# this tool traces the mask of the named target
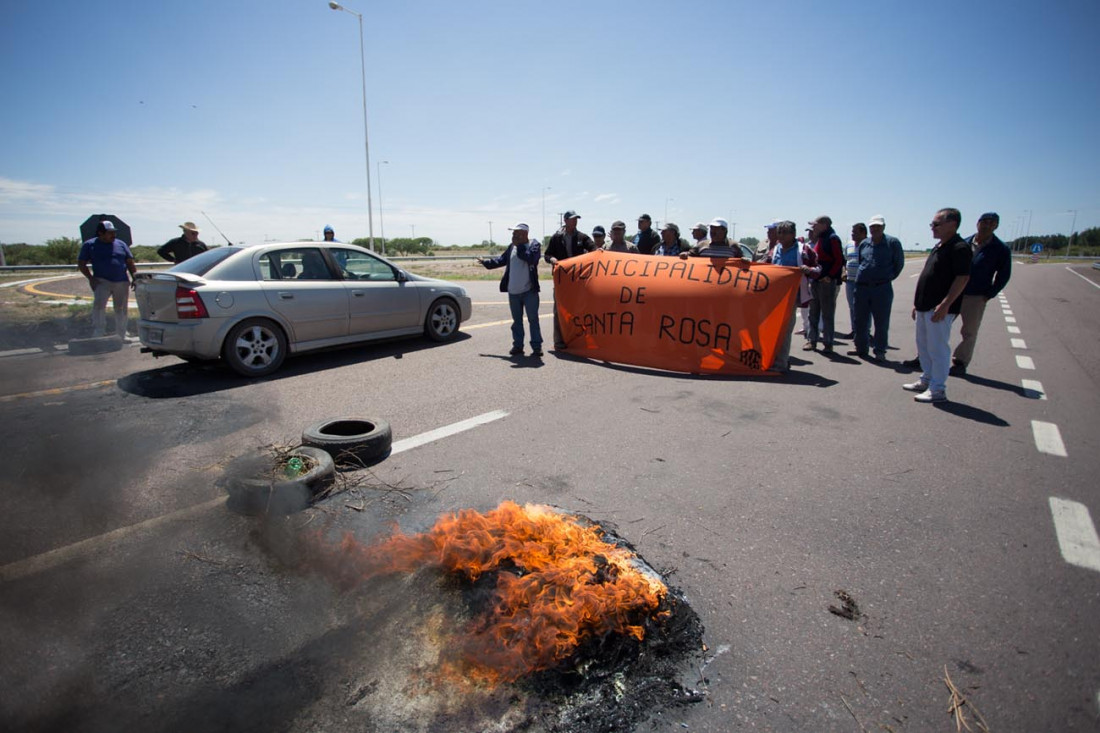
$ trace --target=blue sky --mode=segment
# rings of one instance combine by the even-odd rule
[[[647,213],[685,226],[720,216],[737,223],[736,236],[761,236],[764,223],[780,217],[802,222],[827,212],[845,237],[851,223],[880,213],[907,247],[931,245],[928,223],[937,207],[957,206],[968,234],[981,211],[998,210],[1003,238],[1030,233],[1068,232],[1076,209],[1076,230],[1100,224],[1100,56],[1094,38],[1100,7],[1094,0],[1051,2],[691,2],[348,2],[344,5],[364,15],[375,236],[429,236],[443,244],[480,242],[522,219],[537,233],[552,233],[560,210],[576,209],[583,229]],[[54,2],[5,4],[0,25],[0,88],[7,103],[0,148],[0,241],[40,243],[57,236],[76,236],[79,223],[92,213],[115,213],[133,226],[136,244],[158,244],[179,234],[178,223],[194,220],[208,243],[221,241],[202,210],[236,243],[314,237],[329,223],[344,241],[368,234],[358,24],[352,15],[330,10],[324,0],[192,0],[188,2],[60,0]]]

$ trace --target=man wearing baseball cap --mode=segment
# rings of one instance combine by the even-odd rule
[[[810,222],[814,248],[821,268],[820,274],[811,281],[811,300],[809,309],[806,339],[802,350],[815,350],[819,340],[823,343],[822,352],[830,355],[833,351],[836,301],[845,264],[842,244],[834,229],[831,217],[822,215]]]
[[[610,236],[611,240],[608,244],[604,245],[605,251],[622,252],[635,254],[639,253],[637,246],[631,242],[627,242],[625,238],[626,225],[624,221],[617,220],[612,223]]]
[[[885,233],[885,218],[877,214],[869,220],[870,237],[863,240],[858,247],[858,265],[853,289],[854,311],[854,350],[848,353],[864,359],[870,359],[870,335],[872,320],[874,325],[873,360],[884,361],[887,355],[889,324],[893,298],[892,282],[900,275],[904,266],[904,256],[902,245],[898,239]]]
[[[182,235],[167,242],[157,250],[157,254],[167,261],[177,264],[207,250],[207,246],[199,238],[199,231],[193,222],[188,221],[180,225]]]
[[[661,238],[652,228],[652,221],[649,214],[642,214],[638,219],[638,231],[633,238],[633,243],[638,247],[639,253],[648,255],[653,254],[661,242]]]
[[[572,210],[568,210],[563,215],[563,226],[549,240],[544,258],[551,266],[557,265],[560,261],[595,250],[595,244],[589,236],[577,229],[578,222],[581,216]],[[561,335],[555,298],[555,304],[553,314],[553,329],[555,350],[564,350],[566,346]]]
[[[78,269],[87,279],[94,294],[92,315],[93,337],[105,336],[105,315],[107,299],[112,298],[115,321],[115,336],[120,339],[127,339],[128,315],[128,298],[132,278],[138,273],[128,243],[116,238],[116,228],[111,220],[103,220],[97,227],[97,236],[84,242],[78,255]]]
[[[777,235],[778,220],[765,225],[766,235],[766,241],[760,243],[754,253],[753,262],[759,262],[770,263],[773,258],[774,249],[778,242],[778,233]]]
[[[524,330],[523,319],[525,312],[529,326],[532,357],[542,357],[542,339],[538,313],[540,289],[537,270],[541,252],[541,244],[529,240],[529,226],[521,221],[510,229],[512,236],[511,242],[502,255],[478,260],[487,269],[506,267],[500,285],[500,291],[508,294],[510,310],[513,321],[511,328],[513,345],[509,353],[513,356],[521,356],[523,352]]]
[[[999,225],[999,215],[994,212],[982,213],[977,222],[977,233],[966,240],[973,252],[970,277],[961,299],[962,303],[960,312],[962,341],[955,348],[950,373],[955,376],[965,375],[972,359],[977,337],[987,302],[1003,290],[1011,275],[1011,253],[1007,245],[994,234]]]
[[[679,257],[683,259],[689,256],[696,256],[726,258],[742,258],[743,254],[739,246],[728,237],[729,226],[727,220],[720,218],[715,218],[710,223],[709,228],[710,238],[706,245],[695,251],[681,253]]]

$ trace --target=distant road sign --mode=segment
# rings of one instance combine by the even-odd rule
[[[1034,243],[1031,248],[1031,252],[1034,254],[1038,254],[1042,252],[1043,248],[1040,243]]]

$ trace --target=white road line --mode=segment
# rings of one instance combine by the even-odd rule
[[[392,444],[391,454],[396,454],[473,428],[506,417],[508,413],[502,410],[496,410],[447,426],[429,431],[413,437],[397,441]]]
[[[1009,308],[1003,308],[1002,311],[1004,316],[1012,316],[1013,314],[1012,310]]]
[[[510,318],[506,320],[502,320],[470,325],[462,326],[462,330],[466,331],[483,328],[510,324],[513,322]],[[551,311],[550,313],[539,314],[539,319],[550,317],[554,314]]]
[[[1100,285],[1086,277],[1078,273],[1067,266],[1065,269],[1075,275],[1076,275],[1096,288],[1100,289]]]
[[[1016,326],[1008,325],[1007,328],[1007,332],[1011,334],[1020,334],[1021,332],[1020,328]]]
[[[225,503],[227,497],[219,497],[212,500],[124,527],[34,556],[0,566],[0,583],[6,582],[47,570],[77,557],[93,552],[139,532],[151,530],[168,523],[196,516]],[[391,454],[397,454],[505,417],[509,414],[502,410],[497,410],[395,442],[391,446]]]
[[[1062,457],[1068,457],[1058,427],[1053,423],[1031,420],[1033,436],[1037,449],[1042,453]]]
[[[1012,338],[1010,340],[1012,348],[1021,349],[1027,349],[1026,343],[1023,339],[1019,338]]]
[[[0,352],[0,358],[24,355],[42,353],[41,348],[25,348],[23,349],[14,349]]]
[[[1100,541],[1086,506],[1080,503],[1051,496],[1049,502],[1061,554],[1068,563],[1100,572]]]
[[[1005,319],[1006,323],[1016,324],[1017,320],[1015,317],[1010,316],[1006,316]]]
[[[1032,358],[1027,356],[1017,355],[1016,360],[1018,368],[1029,370],[1035,370],[1036,367]]]
[[[1023,379],[1021,383],[1023,388],[1024,396],[1033,399],[1047,400],[1046,394],[1041,382],[1035,380]]]

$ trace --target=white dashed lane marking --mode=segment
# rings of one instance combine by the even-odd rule
[[[1051,496],[1049,501],[1061,553],[1064,559],[1071,564],[1100,572],[1100,541],[1087,507],[1081,503]]]
[[[1008,323],[1009,323],[1013,324],[1017,322],[1015,317],[1010,316],[1006,316],[1005,320],[1007,324]]]
[[[1046,400],[1047,398],[1042,383],[1036,380],[1022,379],[1022,385],[1024,396],[1033,399]]]
[[[1019,349],[1027,349],[1026,343],[1023,339],[1019,338],[1011,338],[1011,344],[1012,348]]]
[[[1013,334],[1020,334],[1021,332],[1020,328],[1016,326],[1006,326],[1008,333]]]
[[[1017,368],[1029,370],[1035,370],[1035,364],[1030,356],[1016,355]]]
[[[1060,457],[1068,457],[1057,425],[1047,422],[1031,420],[1034,441],[1038,450],[1043,453]]]

